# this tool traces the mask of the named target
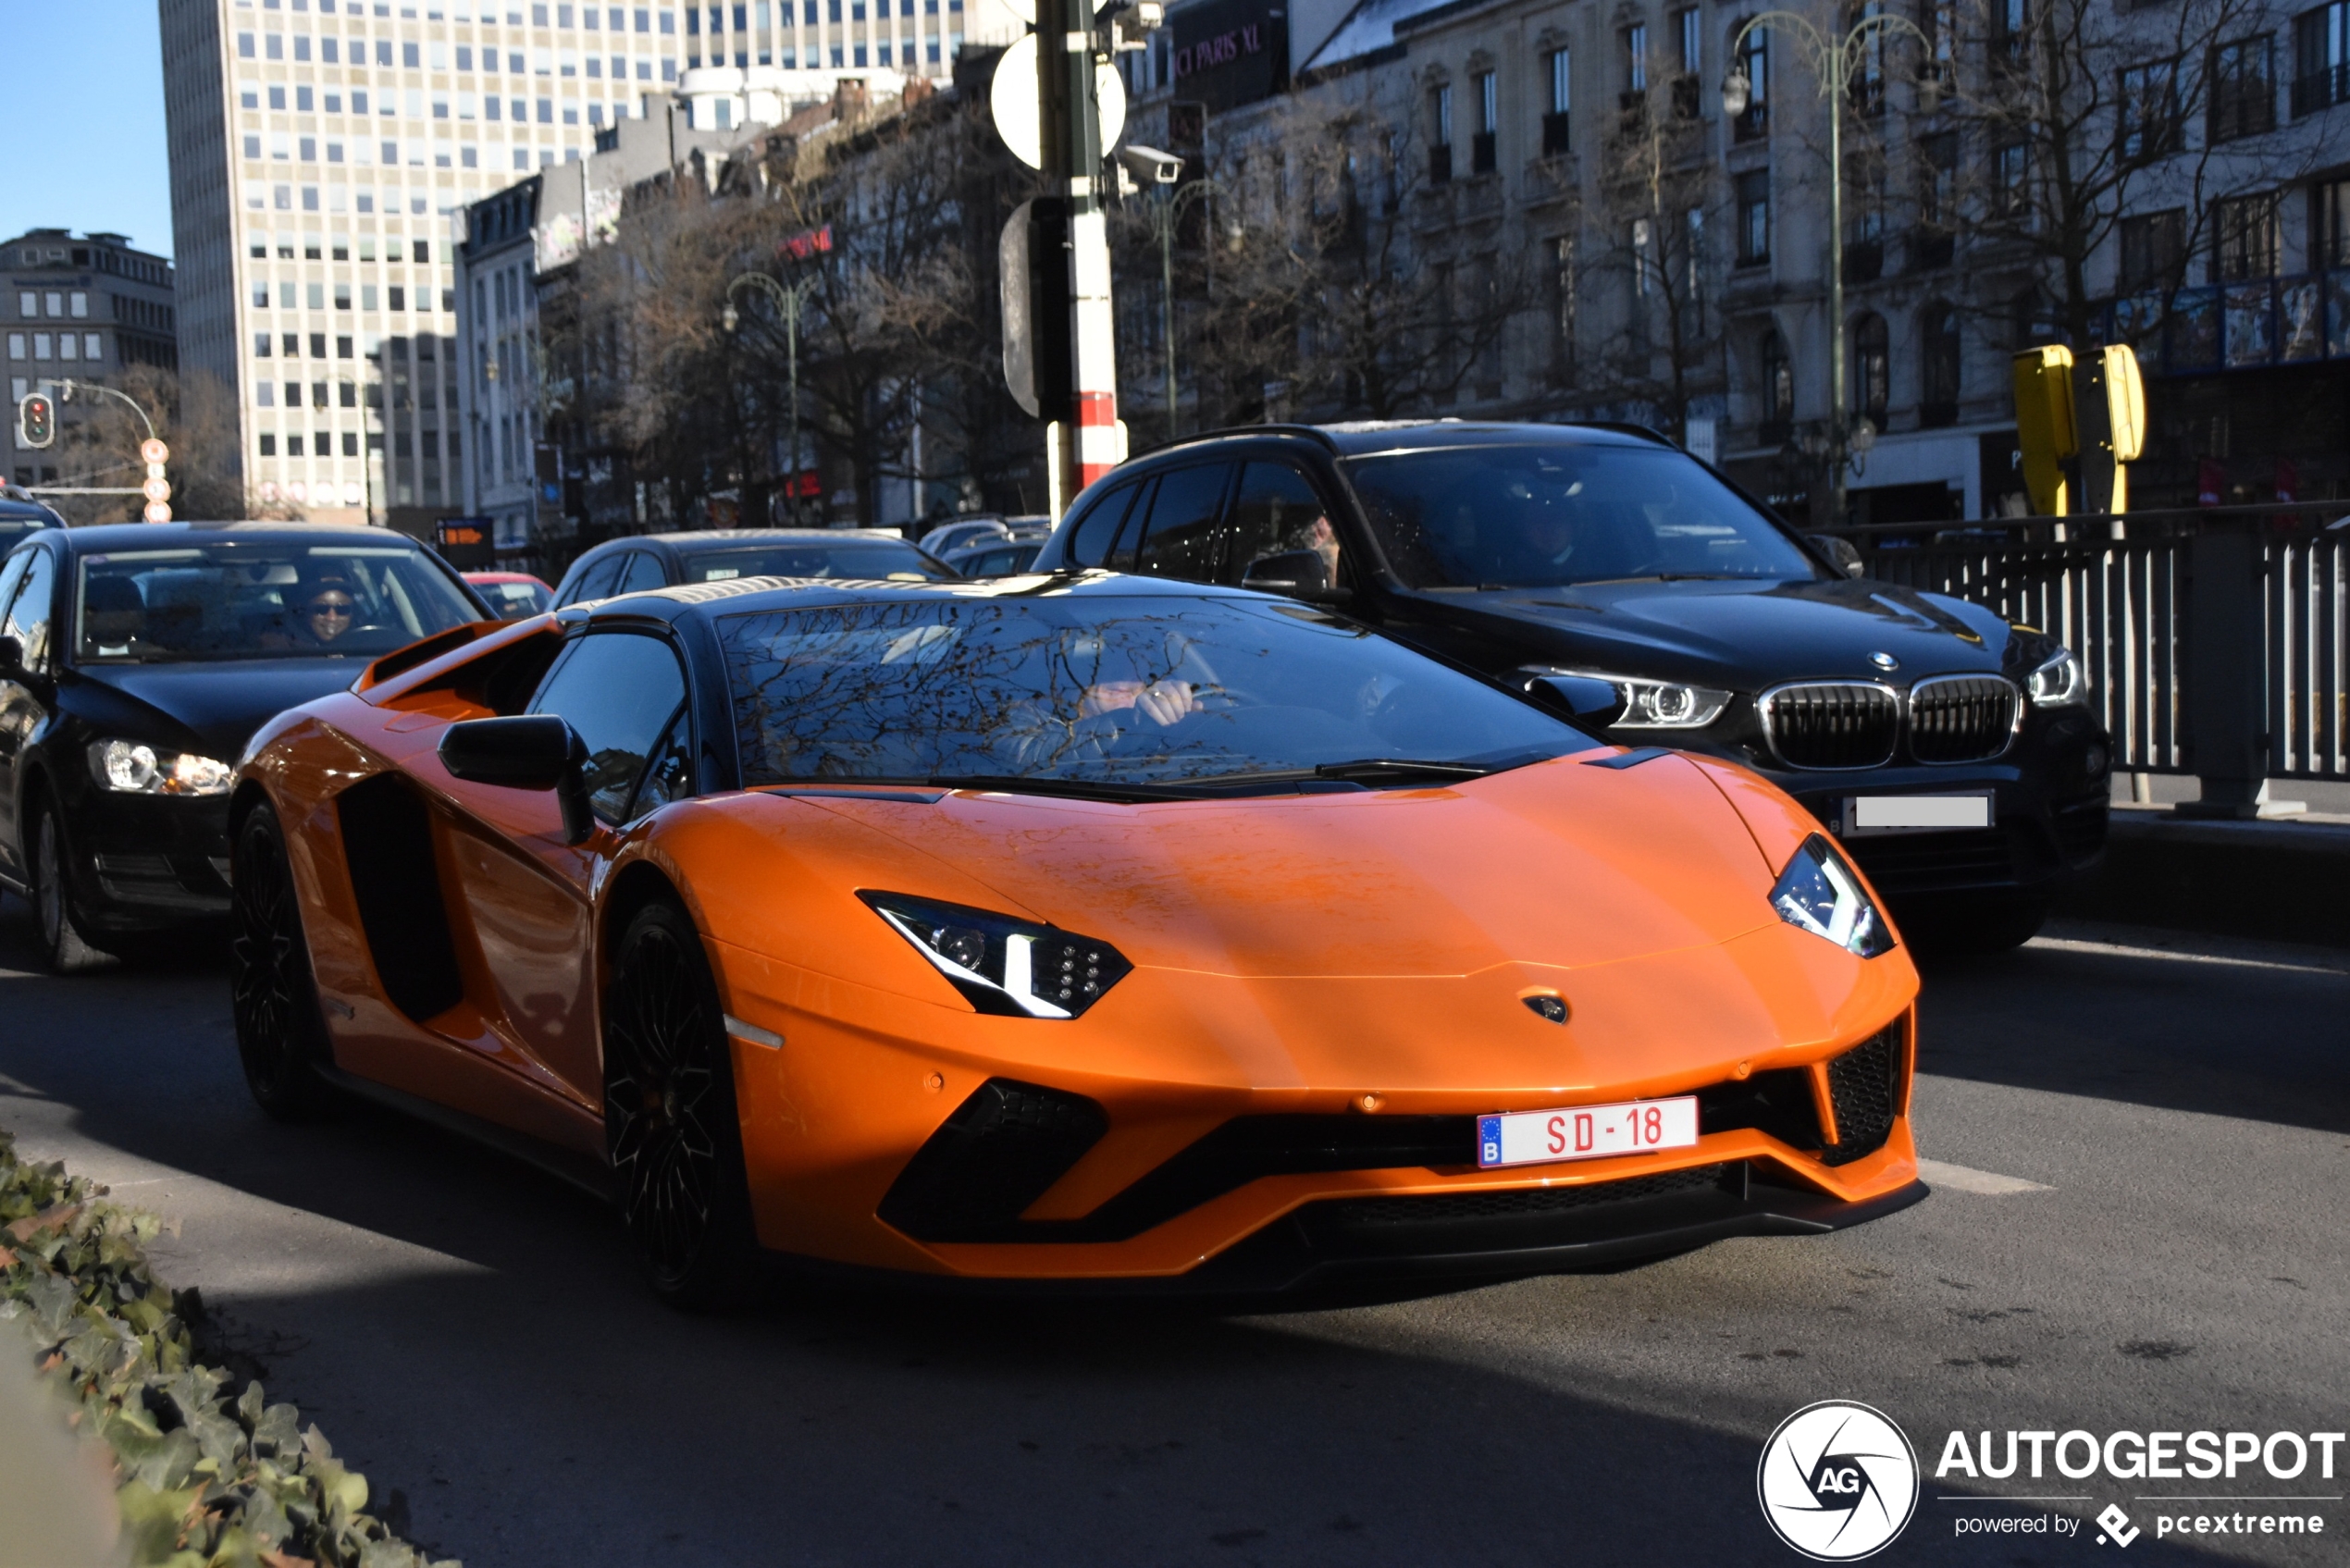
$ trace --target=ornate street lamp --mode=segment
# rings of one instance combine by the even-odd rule
[[[1721,87],[1725,114],[1734,118],[1747,111],[1753,88],[1738,57],[1749,34],[1759,29],[1783,30],[1807,55],[1830,109],[1829,142],[1830,187],[1828,293],[1831,408],[1824,451],[1830,463],[1829,528],[1845,525],[1847,467],[1874,444],[1877,432],[1864,416],[1854,426],[1847,426],[1843,256],[1841,124],[1850,82],[1861,68],[1873,35],[1904,31],[1932,51],[1932,39],[1907,19],[1883,11],[1864,16],[1841,36],[1830,36],[1800,13],[1774,10],[1750,19],[1739,29],[1729,47],[1733,64]]]
[[[787,286],[764,272],[746,272],[729,281],[722,315],[722,325],[730,335],[739,327],[740,317],[733,300],[736,291],[747,286],[756,288],[769,296],[785,321],[787,347],[791,449],[788,485],[793,522],[800,521],[800,427],[798,364],[798,324],[805,302],[817,281],[812,276]]]

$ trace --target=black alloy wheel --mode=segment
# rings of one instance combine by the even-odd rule
[[[53,974],[70,975],[106,966],[112,956],[87,940],[74,907],[67,869],[69,852],[56,809],[45,803],[36,807],[33,826],[31,900],[35,917],[41,960]]]
[[[239,1052],[250,1093],[266,1115],[283,1121],[312,1120],[331,1108],[333,1094],[315,1068],[331,1058],[281,828],[273,809],[266,803],[255,807],[238,827],[232,853],[233,892],[229,962],[232,1010]]]
[[[623,935],[604,1011],[606,1133],[622,1218],[655,1292],[669,1304],[688,1309],[721,1307],[731,1300],[752,1245],[729,1045],[714,982],[691,917],[672,903],[657,902],[637,912]]]

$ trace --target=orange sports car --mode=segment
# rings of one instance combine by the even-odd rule
[[[1770,784],[1717,759],[1599,744],[1574,725],[1571,679],[1532,701],[1314,608],[1249,592],[1088,573],[957,584],[737,581],[638,593],[518,623],[462,627],[377,661],[352,689],[281,714],[254,738],[233,798],[234,1013],[248,1081],[268,1112],[301,1117],[344,1092],[388,1100],[577,1168],[612,1192],[656,1291],[685,1305],[726,1296],[761,1257],[936,1279],[1243,1297],[1369,1278],[1515,1276],[1664,1254],[1731,1235],[1825,1232],[1922,1197],[1908,1118],[1917,977],[1868,887],[1814,821]]]

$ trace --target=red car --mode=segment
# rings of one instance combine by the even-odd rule
[[[474,586],[502,619],[516,620],[541,613],[550,607],[553,595],[551,587],[535,575],[522,573],[482,572],[464,574],[465,581]]]

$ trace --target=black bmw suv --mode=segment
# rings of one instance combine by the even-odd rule
[[[2106,838],[2110,749],[2075,656],[2053,639],[1970,602],[1849,576],[1825,551],[1705,464],[1638,428],[1446,421],[1246,428],[1183,441],[1120,467],[1081,494],[1034,566],[1037,572],[1103,568],[1260,587],[1335,608],[1389,635],[1575,711],[1614,742],[1708,751],[1746,764],[1797,797],[1837,835],[1913,932],[1946,946],[1989,950],[2018,945],[2039,927],[2059,881],[2096,860]]]

